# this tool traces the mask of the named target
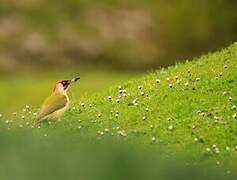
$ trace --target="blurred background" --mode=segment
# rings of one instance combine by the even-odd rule
[[[37,106],[49,94],[54,83],[58,79],[65,79],[79,74],[82,78],[80,83],[72,92],[78,97],[101,91],[114,83],[121,83],[129,79],[138,77],[148,71],[174,64],[174,63],[222,48],[237,40],[237,0],[197,0],[193,1],[187,0],[174,0],[170,1],[162,0],[131,0],[127,1],[113,0],[0,0],[0,74],[1,86],[0,99],[0,112],[8,112],[17,110],[27,104]]]

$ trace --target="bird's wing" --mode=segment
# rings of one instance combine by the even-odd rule
[[[55,93],[53,94],[46,99],[41,108],[36,117],[36,122],[38,122],[43,118],[58,110],[59,110],[64,107],[65,107],[67,103],[67,99],[66,96],[59,94]]]

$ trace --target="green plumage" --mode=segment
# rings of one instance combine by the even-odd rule
[[[65,107],[66,107],[67,103],[67,99],[66,96],[58,93],[54,93],[46,99],[43,104],[38,114],[37,113],[36,122],[38,122],[47,116]]]

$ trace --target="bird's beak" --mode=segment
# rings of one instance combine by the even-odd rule
[[[78,78],[73,78],[70,82],[70,84],[77,82],[80,78],[81,77],[76,77]]]

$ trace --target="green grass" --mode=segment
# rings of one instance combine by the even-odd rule
[[[96,145],[88,148],[88,154],[84,155],[90,159],[99,160],[93,168],[93,173],[100,174],[94,170],[98,167],[111,172],[115,179],[126,179],[118,175],[126,173],[126,167],[130,174],[129,178],[136,178],[136,172],[141,180],[149,171],[148,166],[152,172],[156,169],[162,170],[162,165],[157,162],[164,157],[177,157],[181,154],[189,155],[182,162],[193,164],[205,163],[213,165],[218,164],[223,168],[219,172],[225,173],[232,165],[234,169],[231,174],[235,177],[236,168],[237,142],[237,122],[234,116],[237,112],[234,107],[237,103],[237,43],[217,53],[207,55],[191,61],[154,72],[142,78],[125,83],[117,85],[102,93],[83,97],[72,96],[73,102],[71,108],[65,115],[62,122],[54,123],[43,123],[34,128],[31,128],[32,116],[29,112],[34,112],[35,108],[20,112],[14,117],[8,117],[8,121],[2,124],[3,128],[8,128],[14,138],[16,129],[28,129],[26,137],[31,142],[24,146],[30,150],[34,160],[37,153],[43,156],[45,152],[40,151],[45,148],[48,153],[47,159],[43,158],[47,163],[46,167],[50,168],[57,163],[56,169],[62,174],[63,168],[66,175],[70,170],[64,168],[73,160],[73,166],[79,161],[78,156],[84,156],[77,144],[83,144],[83,140],[94,143],[99,142],[100,146]],[[144,160],[132,155],[144,151]],[[15,153],[13,146],[17,147],[15,140],[7,157]],[[12,161],[20,164],[22,160],[12,156]],[[129,166],[117,166],[120,160]],[[34,164],[34,161],[23,160],[25,164]],[[197,179],[203,176],[201,172],[197,171]],[[177,168],[174,172],[184,176]],[[27,159],[27,154],[23,150],[22,155]],[[111,142],[103,144],[103,142],[112,138]],[[123,170],[120,174],[116,174],[119,168]],[[192,173],[188,173],[186,178],[192,177]],[[164,176],[169,179],[175,178],[170,176]],[[174,169],[179,167],[175,162]],[[131,103],[137,98],[137,103]],[[63,155],[64,147],[67,153]],[[77,165],[83,165],[84,160]],[[131,148],[123,143],[132,145]],[[37,165],[38,169],[44,164]],[[100,159],[102,153],[105,158]],[[2,116],[3,121],[7,119]],[[54,162],[56,157],[58,163]],[[73,167],[72,173],[76,171]],[[110,175],[105,177],[111,179]],[[25,116],[24,120],[20,116]],[[150,156],[155,158],[150,160]],[[159,177],[157,173],[154,177]],[[60,140],[51,140],[55,138]],[[156,83],[159,78],[160,82]],[[24,137],[20,141],[24,141]],[[101,151],[100,145],[103,147]]]

